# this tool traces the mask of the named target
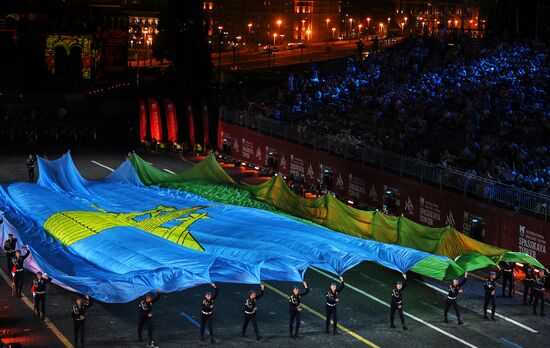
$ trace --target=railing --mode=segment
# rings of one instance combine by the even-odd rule
[[[252,129],[264,134],[335,154],[350,160],[365,164],[403,176],[418,180],[423,183],[439,186],[441,188],[460,192],[468,196],[502,206],[515,211],[527,213],[548,221],[550,210],[550,196],[536,193],[470,174],[390,152],[370,146],[353,143],[348,140],[286,125],[276,120],[249,114],[244,111],[225,108],[222,113],[224,121]]]

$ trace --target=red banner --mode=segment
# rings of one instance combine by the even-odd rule
[[[162,128],[162,123],[160,114],[160,110],[158,102],[152,98],[147,99],[148,103],[150,120],[151,134],[152,140],[156,141],[161,142],[163,141]]]
[[[207,105],[203,105],[202,108],[203,127],[204,133],[204,149],[206,150],[209,143],[209,123],[208,110]]]
[[[145,102],[141,99],[139,101],[139,116],[140,136],[140,141],[144,141],[144,140],[147,136],[147,111]]]
[[[186,103],[187,114],[187,118],[189,131],[189,136],[191,147],[194,147],[195,143],[196,143],[195,138],[194,117],[193,109],[191,104],[190,103]]]
[[[164,110],[166,119],[167,129],[167,137],[169,142],[174,143],[178,143],[178,124],[177,117],[176,108],[173,102],[169,99],[164,98]]]
[[[470,235],[489,244],[516,251],[529,253],[546,265],[550,265],[550,256],[546,249],[550,228],[550,224],[540,219],[495,206],[489,202],[472,199],[456,193],[386,172],[324,152],[261,134],[255,131],[223,122],[222,140],[231,145],[231,154],[241,160],[263,166],[267,164],[270,151],[276,158],[276,170],[284,174],[303,175],[308,182],[313,183],[328,177],[332,183],[332,191],[345,201],[352,202],[355,207],[363,209],[381,208],[383,204],[392,204],[394,214],[401,215],[427,226],[436,227],[451,225],[465,234]]]

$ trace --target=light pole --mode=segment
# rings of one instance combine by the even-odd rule
[[[218,90],[222,89],[221,88],[221,53],[222,47],[221,49],[222,43],[222,34],[223,26],[218,26],[219,32],[218,51]]]
[[[332,39],[334,42],[334,38],[336,29],[334,26],[332,29]]]
[[[361,36],[361,34],[362,24],[359,24],[358,27],[358,32],[360,38]]]
[[[253,24],[252,23],[248,23],[247,25],[248,29],[248,33],[250,36],[251,32],[251,28]]]
[[[324,21],[326,22],[326,26],[327,40],[328,42],[329,34],[329,25],[330,19],[328,18]]]
[[[369,17],[367,17],[367,32],[370,27],[370,22],[371,18]]]
[[[353,19],[351,18],[349,19],[350,25],[350,31],[348,36],[351,37],[352,35],[352,31]]]
[[[300,29],[299,38],[301,42],[302,39],[302,33],[305,29],[305,23],[306,21],[302,19],[301,22],[302,23],[302,27]]]
[[[273,46],[276,46],[276,38],[278,35],[277,33],[273,33]]]
[[[390,24],[391,19],[389,16],[387,19],[388,25],[389,28]]]
[[[406,23],[402,22],[400,24],[402,31],[402,38],[404,35],[404,24]]]

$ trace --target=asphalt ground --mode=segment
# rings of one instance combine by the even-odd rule
[[[312,268],[307,271],[305,278],[312,290],[302,301],[307,306],[302,314],[301,339],[288,338],[288,312],[287,297],[293,284],[285,282],[268,282],[264,297],[258,301],[258,325],[263,339],[257,343],[251,326],[248,330],[248,338],[240,338],[243,313],[243,302],[252,286],[235,284],[218,284],[220,294],[215,306],[214,330],[217,342],[213,345],[223,347],[263,346],[268,347],[357,347],[361,346],[426,347],[438,346],[451,347],[550,347],[550,340],[543,334],[550,329],[549,319],[531,315],[532,307],[521,305],[522,299],[520,293],[511,299],[497,297],[497,320],[493,322],[482,319],[483,285],[476,275],[470,277],[459,300],[459,307],[464,325],[458,326],[453,314],[449,316],[449,324],[443,323],[443,308],[446,296],[441,291],[447,288],[447,283],[421,278],[414,274],[409,274],[409,284],[404,294],[405,320],[409,330],[403,332],[397,316],[395,330],[389,327],[389,301],[392,288],[401,275],[372,263],[364,263],[343,274],[348,285],[342,292],[338,309],[340,335],[328,335],[324,333],[325,294],[334,276]],[[5,279],[0,279],[0,339],[21,342],[24,347],[70,347],[72,340],[72,320],[68,312],[77,295],[56,286],[49,286],[46,307],[47,321],[43,323],[32,317],[32,311],[24,300],[9,297],[9,286]],[[200,319],[200,306],[203,294],[210,286],[206,285],[176,293],[164,294],[154,307],[155,339],[161,347],[193,347],[211,345],[208,341],[200,342],[197,323]],[[137,342],[137,300],[130,303],[116,304],[95,303],[87,312],[86,342],[88,347],[144,347],[145,343]],[[86,178],[95,179],[103,177],[122,162],[125,154],[98,153],[72,153],[76,165]],[[3,156],[0,160],[0,183],[26,179],[25,156]],[[177,172],[190,167],[188,160],[172,156],[145,155],[144,158],[162,170]],[[228,172],[241,181],[250,182],[258,180],[253,172],[229,167]],[[24,289],[27,300],[32,297],[29,290],[32,274],[26,273]],[[5,277],[5,258],[1,257],[0,264]],[[55,154],[49,154],[48,158],[55,158]]]

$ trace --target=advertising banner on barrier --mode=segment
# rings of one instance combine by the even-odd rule
[[[144,141],[144,140],[147,136],[147,124],[148,126],[147,117],[147,110],[145,102],[141,99],[139,101],[139,115],[140,135],[140,141]]]
[[[162,127],[162,123],[160,114],[160,110],[158,102],[152,98],[148,98],[149,116],[150,120],[151,134],[152,139],[161,142],[163,141]]]
[[[174,143],[178,143],[178,124],[177,117],[176,108],[173,102],[169,99],[164,98],[164,110],[166,119],[167,129],[167,137],[169,142]]]
[[[528,253],[549,266],[550,260],[546,247],[550,225],[539,219],[492,205],[488,202],[471,199],[463,195],[382,171],[378,169],[304,146],[261,134],[255,131],[223,122],[222,137],[231,144],[232,156],[261,165],[267,164],[267,151],[262,151],[261,157],[257,156],[256,148],[267,149],[276,154],[277,171],[286,174],[292,173],[302,175],[312,184],[329,176],[332,183],[331,191],[344,201],[353,202],[354,206],[363,209],[381,209],[383,204],[392,206],[394,215],[403,215],[412,220],[431,227],[439,227],[450,225],[468,235],[487,243],[504,248]]]

